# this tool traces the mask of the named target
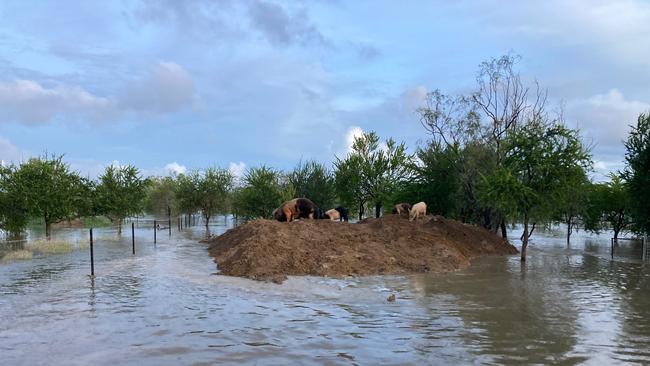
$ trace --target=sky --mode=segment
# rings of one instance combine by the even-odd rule
[[[641,0],[457,1],[305,1],[237,0],[29,1],[0,2],[0,161],[17,162],[45,153],[62,154],[74,170],[94,178],[112,163],[137,165],[144,174],[166,174],[211,166],[225,167],[239,175],[247,168],[264,164],[289,170],[301,160],[313,159],[327,164],[347,152],[355,136],[364,131],[376,130],[380,137],[405,141],[412,152],[429,138],[415,110],[425,102],[427,93],[437,89],[450,95],[474,91],[479,63],[508,53],[522,56],[517,68],[525,81],[537,80],[548,92],[550,109],[563,110],[568,126],[580,129],[594,156],[594,179],[602,179],[608,172],[622,169],[625,150],[622,142],[639,114],[650,109],[650,2]]]

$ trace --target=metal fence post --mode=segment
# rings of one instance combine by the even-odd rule
[[[134,227],[134,223],[131,224],[132,238],[132,254],[135,255],[135,240]]]
[[[93,242],[93,230],[94,229],[90,228],[90,253],[91,271],[91,277],[94,277],[94,261]]]

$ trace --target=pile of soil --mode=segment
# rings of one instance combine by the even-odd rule
[[[220,274],[243,277],[258,280],[281,282],[289,275],[342,276],[352,275],[357,276],[381,274],[402,274],[418,272],[437,272],[452,271],[468,267],[471,259],[483,255],[501,255],[518,253],[515,248],[493,233],[481,228],[438,216],[429,216],[411,223],[406,216],[387,215],[378,219],[367,219],[355,224],[344,223],[325,220],[300,220],[289,223],[261,219],[248,222],[228,231],[220,236],[208,239],[210,255],[214,257]]]

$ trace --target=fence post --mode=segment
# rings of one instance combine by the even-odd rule
[[[94,229],[90,228],[90,253],[91,271],[91,277],[94,277],[94,261],[93,242],[93,230]]]
[[[171,209],[168,205],[168,226],[169,236],[171,236],[171,230],[172,232],[171,225]]]
[[[132,238],[132,254],[135,255],[135,240],[134,227],[134,223],[131,224]]]
[[[157,223],[155,219],[153,223],[154,239],[154,245],[156,244],[157,238]]]

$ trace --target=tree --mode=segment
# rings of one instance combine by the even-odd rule
[[[428,94],[427,105],[418,110],[422,124],[431,135],[434,143],[439,143],[456,153],[455,166],[461,185],[461,198],[459,210],[462,219],[479,224],[491,230],[501,228],[502,236],[507,239],[506,224],[504,218],[505,214],[498,209],[479,199],[478,189],[483,175],[488,175],[502,167],[506,151],[503,147],[504,141],[511,134],[516,132],[527,121],[541,119],[545,114],[546,94],[535,84],[536,94],[531,98],[530,88],[523,83],[515,67],[521,57],[510,55],[506,55],[480,63],[477,78],[477,91],[467,96],[448,96],[436,90]]]
[[[362,185],[361,162],[361,157],[357,155],[349,155],[346,159],[342,160],[338,159],[335,162],[335,183],[334,181],[335,190],[339,199],[339,203],[346,207],[350,207],[350,211],[358,213],[359,220],[363,219],[367,197]]]
[[[123,166],[109,165],[100,177],[97,189],[98,211],[107,217],[113,222],[117,222],[118,226],[118,235],[121,235],[122,229],[122,223],[124,218],[137,215],[143,212],[145,200],[147,192],[148,180],[142,178],[137,168],[131,165]]]
[[[375,217],[380,217],[384,201],[388,200],[396,188],[398,183],[410,176],[412,172],[410,168],[413,164],[414,159],[413,155],[407,155],[404,142],[398,144],[392,139],[387,139],[382,149],[377,134],[373,131],[356,138],[353,144],[351,153],[343,160],[336,158],[335,167],[342,172],[336,175],[338,181],[337,186],[342,192],[342,196],[353,198],[360,207],[360,219],[362,215],[363,209],[362,205],[366,202],[372,202],[375,207]]]
[[[620,175],[611,174],[610,177],[610,182],[604,183],[594,184],[589,192],[589,201],[585,223],[585,229],[597,233],[606,228],[611,228],[614,233],[614,240],[617,240],[620,233],[631,227],[633,223],[632,212],[632,200],[629,187]]]
[[[206,229],[208,227],[210,218],[219,213],[226,214],[228,207],[228,198],[233,186],[233,176],[227,169],[207,168],[203,174],[198,176],[197,183],[197,203],[205,222]]]
[[[577,166],[575,170],[567,172],[567,175],[561,178],[563,182],[554,200],[557,204],[555,205],[556,209],[556,220],[566,225],[567,235],[567,246],[570,245],[570,239],[575,227],[579,224],[582,219],[583,222],[587,213],[588,195],[591,184],[588,179],[585,170],[581,167]]]
[[[314,161],[309,161],[304,163],[300,162],[288,177],[289,181],[295,190],[296,197],[305,197],[310,199],[317,206],[323,209],[327,209],[333,207],[336,197],[333,174],[324,165]]]
[[[549,124],[539,120],[529,121],[525,127],[511,133],[503,142],[505,151],[503,165],[492,174],[485,177],[482,189],[484,198],[511,218],[521,220],[524,227],[522,238],[521,260],[526,261],[526,251],[532,231],[530,226],[540,222],[548,221],[552,216],[557,197],[566,184],[564,177],[578,168],[587,169],[591,164],[591,157],[580,141],[577,131],[569,129],[558,123]]]
[[[273,211],[285,201],[290,199],[294,196],[294,192],[293,188],[286,177],[281,172],[265,166],[247,169],[243,181],[243,186],[235,191],[233,209],[236,215],[246,219],[263,218],[270,218]]]
[[[412,178],[397,185],[396,190],[391,199],[393,204],[404,202],[416,203],[423,200],[427,205],[427,210],[432,213],[449,216],[455,213],[459,197],[460,185],[457,172],[454,168],[455,164],[454,159],[458,156],[450,148],[444,147],[439,143],[431,142],[427,147],[418,149],[416,155],[421,163],[412,165],[413,174]]]
[[[176,178],[175,186],[174,190],[175,206],[178,211],[189,215],[193,214],[199,210],[199,181],[200,179],[198,171],[193,171],[188,174],[179,174]],[[167,207],[171,207],[171,205]]]
[[[33,158],[22,164],[12,175],[14,189],[13,193],[22,196],[25,212],[31,217],[39,217],[44,220],[47,238],[51,238],[51,225],[62,220],[74,218],[79,216],[84,193],[84,181],[77,173],[70,171],[69,166],[63,162],[62,157],[45,157]]]
[[[164,177],[153,177],[149,179],[150,183],[147,189],[147,193],[145,203],[145,209],[147,212],[166,216],[168,212],[168,208],[174,212],[178,212],[176,205],[176,198],[175,194],[177,189],[177,180],[171,176]]]
[[[29,218],[29,214],[27,208],[26,197],[22,195],[20,188],[15,177],[17,169],[13,164],[9,166],[0,166],[0,229],[8,232],[10,236],[17,236],[25,227]]]
[[[646,234],[650,233],[650,113],[648,114],[641,114],[638,118],[636,126],[632,126],[632,129],[625,144],[626,148],[626,161],[627,165],[625,173],[625,177],[628,183],[630,195],[633,197],[631,209],[631,214],[635,223],[636,230]]]

